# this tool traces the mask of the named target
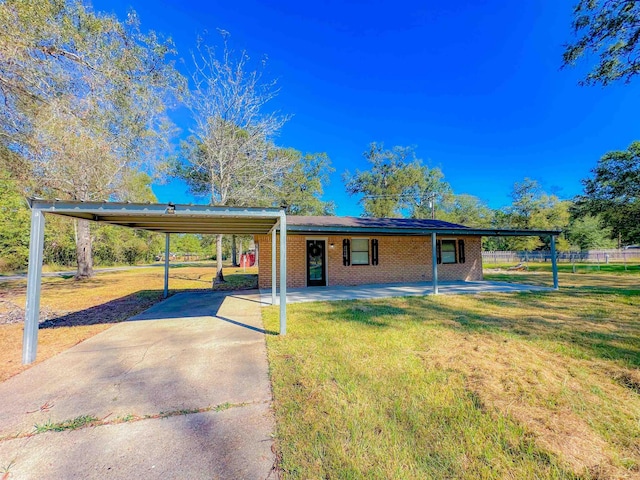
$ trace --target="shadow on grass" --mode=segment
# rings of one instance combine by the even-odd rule
[[[79,311],[66,314],[53,318],[44,321],[39,324],[40,329],[86,325],[118,323],[145,310],[162,299],[162,290],[143,290],[138,292],[116,299]]]
[[[250,325],[218,314],[219,308],[227,297],[239,298],[244,301],[254,301],[235,295],[214,291],[210,290],[183,290],[172,293],[195,293],[183,307],[178,309],[169,307],[157,309],[150,309],[155,304],[163,300],[163,290],[144,290],[79,311],[66,314],[43,321],[39,325],[39,329],[118,323],[136,316],[135,320],[161,320],[208,316],[251,330],[267,335],[278,335],[279,332]],[[149,309],[145,314],[139,315]]]
[[[410,314],[407,309],[390,305],[386,302],[379,300],[343,300],[331,303],[333,308],[328,310],[321,307],[321,311],[318,311],[318,316],[330,321],[358,323],[359,324],[374,327],[388,327],[393,325],[394,321],[393,317],[404,316]],[[308,304],[309,305],[324,306],[324,303]]]
[[[387,305],[367,301],[349,302],[336,302],[324,316],[329,321],[354,322],[369,326],[402,328],[402,322],[422,323],[480,334],[487,333],[517,337],[524,340],[555,344],[557,348],[579,358],[598,358],[616,361],[628,367],[640,368],[640,324],[635,315],[640,305],[640,291],[631,289],[621,289],[598,287],[582,287],[558,292],[527,292],[448,297],[411,297],[390,300]]]

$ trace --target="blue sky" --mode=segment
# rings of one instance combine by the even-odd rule
[[[570,23],[574,0],[512,2],[503,0],[380,1],[276,2],[237,0],[233,2],[199,1],[94,0],[96,10],[114,12],[123,19],[128,7],[137,10],[144,29],[152,29],[173,37],[181,57],[187,58],[198,34],[208,31],[212,42],[218,41],[217,27],[232,33],[230,43],[235,50],[245,49],[256,60],[268,55],[267,74],[278,79],[281,91],[270,107],[292,116],[275,142],[305,152],[327,152],[336,170],[324,196],[336,202],[338,215],[358,215],[362,212],[356,198],[346,196],[341,176],[345,169],[368,168],[361,155],[372,141],[415,147],[418,155],[429,167],[440,167],[455,192],[475,195],[495,209],[508,204],[513,183],[527,177],[537,179],[546,191],[568,199],[581,191],[581,181],[606,151],[625,148],[638,137],[637,109],[640,87],[634,84],[603,87],[580,87],[576,84],[589,66],[589,59],[577,68],[560,70],[563,45],[571,40]],[[179,181],[153,187],[160,201],[195,202]],[[189,127],[184,117],[174,117],[185,134]]]

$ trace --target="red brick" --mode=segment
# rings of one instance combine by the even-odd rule
[[[378,239],[379,265],[357,265],[343,266],[342,251],[343,238],[360,238],[364,237],[335,236],[321,237],[298,235],[288,235],[287,240],[287,286],[293,288],[306,287],[306,239],[325,239],[327,244],[327,260],[328,264],[327,281],[328,285],[353,285],[385,283],[432,281],[431,236],[375,236],[369,237]],[[463,239],[465,243],[465,254],[466,260],[464,264],[438,264],[438,280],[460,280],[473,281],[482,279],[481,236],[442,236],[437,239]],[[271,237],[267,235],[257,235],[254,240],[258,246],[259,258],[259,288],[271,288]],[[277,272],[279,284],[279,235],[277,250]]]

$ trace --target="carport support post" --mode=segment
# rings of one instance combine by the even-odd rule
[[[276,227],[274,226],[272,230],[272,298],[272,305],[276,305],[276,283],[277,279],[276,268]]]
[[[163,298],[168,298],[169,276],[169,266],[170,244],[170,234],[166,232],[165,237],[165,254],[164,277],[164,289]]]
[[[433,290],[433,294],[436,295],[438,294],[438,282],[437,259],[437,247],[436,234],[434,231],[431,235],[432,245],[432,270]]]
[[[555,290],[559,290],[558,274],[558,270],[556,254],[555,235],[551,235],[551,239],[550,243],[551,253],[552,271],[553,275],[553,285]]]
[[[287,276],[286,274],[287,270],[286,265],[287,235],[286,214],[283,210],[280,220],[280,335],[286,335],[286,304]]]
[[[22,364],[29,364],[36,360],[39,320],[42,266],[43,260],[44,229],[45,225],[44,213],[37,208],[33,208],[31,218],[30,242],[28,271],[25,322],[23,337],[23,353]]]

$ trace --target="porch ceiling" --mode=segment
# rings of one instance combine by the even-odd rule
[[[91,202],[49,201],[33,199],[29,201],[31,208],[44,212],[74,218],[83,219],[127,227],[163,233],[231,234],[267,234],[279,221],[284,211],[276,208],[257,208],[219,207],[200,205],[124,203],[110,202]]]

